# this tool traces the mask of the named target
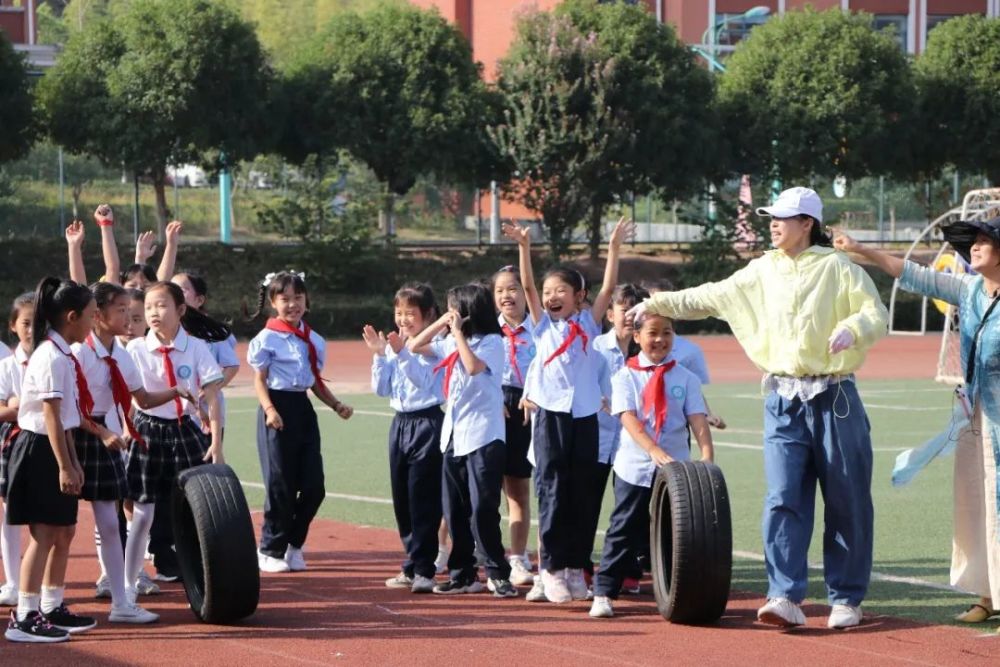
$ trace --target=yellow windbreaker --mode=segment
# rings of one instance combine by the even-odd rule
[[[870,277],[844,254],[828,247],[812,246],[793,259],[780,250],[768,251],[725,280],[675,292],[659,292],[646,302],[649,312],[678,319],[699,319],[714,317],[727,321],[751,361],[765,372],[788,376],[839,375],[852,373],[860,367],[870,346],[887,332],[888,314]],[[828,339],[838,327],[846,327],[855,335],[855,344],[845,351],[832,355],[828,353]]]

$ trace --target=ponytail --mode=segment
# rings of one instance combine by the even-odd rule
[[[253,314],[249,313],[245,298],[241,306],[241,311],[247,321],[251,321],[259,317],[264,311],[265,305],[269,299],[272,303],[279,294],[291,287],[296,294],[305,294],[306,308],[308,312],[310,303],[304,280],[305,274],[291,271],[283,271],[273,274],[268,274],[259,286],[257,309]]]
[[[241,311],[246,321],[249,322],[258,318],[263,313],[266,302],[268,289],[267,284],[261,283],[258,292],[258,300],[256,310],[254,313],[250,313],[248,307],[246,298],[243,299],[241,305]]]
[[[60,326],[64,315],[69,312],[81,313],[93,298],[89,288],[69,280],[62,280],[48,275],[40,281],[35,292],[35,309],[32,324],[32,345],[35,350],[47,338],[50,329]]]
[[[806,216],[812,220],[813,224],[810,231],[810,244],[823,247],[833,247],[832,239],[829,234],[823,231],[821,224],[818,220],[810,216]]]
[[[150,286],[146,291],[147,295],[156,290],[163,290],[167,291],[178,308],[184,307],[184,312],[180,319],[180,324],[187,333],[208,342],[219,342],[227,339],[233,334],[229,327],[192,307],[186,305],[183,292],[179,286],[172,282],[162,281]]]

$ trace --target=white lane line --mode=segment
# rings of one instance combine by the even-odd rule
[[[324,497],[335,499],[374,504],[392,505],[392,500],[387,498],[374,497],[368,496],[327,492]],[[264,483],[241,481],[241,485],[245,487],[262,490],[266,489]]]
[[[764,450],[762,445],[728,442],[722,441],[713,441],[714,446],[727,448],[760,451]],[[895,453],[911,449],[908,447],[890,447],[886,448],[878,447],[872,450],[873,452],[890,453]]]

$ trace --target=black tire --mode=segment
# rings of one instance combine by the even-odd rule
[[[686,624],[706,624],[716,622],[725,611],[729,596],[732,566],[732,526],[727,487],[720,468],[710,463],[685,461],[667,464],[658,470],[653,485],[650,511],[651,521],[650,537],[653,589],[659,611],[667,621]]]
[[[254,532],[246,499],[238,478],[230,466],[213,464],[194,467],[179,474],[172,500],[175,544],[183,582],[190,608],[201,621],[219,624],[232,623],[253,614],[259,602],[260,582]]]

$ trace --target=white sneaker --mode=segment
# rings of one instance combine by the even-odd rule
[[[511,572],[509,579],[513,585],[525,585],[532,584],[534,580],[530,567],[530,563],[525,563],[524,556],[509,556],[509,561],[511,568]]]
[[[535,575],[533,578],[533,586],[527,594],[526,593],[525,599],[530,602],[542,602],[547,601],[544,585],[542,581],[541,575]]]
[[[277,558],[258,552],[258,564],[261,572],[272,573],[286,573],[290,571],[288,563],[283,559]]]
[[[410,590],[414,594],[419,594],[432,593],[436,584],[436,582],[432,579],[418,574],[414,576]]]
[[[386,587],[391,588],[407,588],[412,590],[412,586],[415,580],[407,575],[402,571],[394,577],[385,580]]]
[[[8,583],[0,586],[0,606],[17,606],[18,602],[18,589],[11,584]]]
[[[544,589],[546,599],[550,602],[558,604],[567,603],[572,601],[573,597],[567,584],[566,575],[566,570],[551,572],[547,570],[542,570],[541,575],[541,579]]]
[[[595,596],[589,614],[593,618],[610,618],[614,616],[613,607],[610,599],[605,596]]]
[[[582,569],[566,569],[566,580],[569,591],[573,600],[584,600],[589,599],[589,589]]]
[[[145,596],[159,594],[160,592],[160,588],[149,576],[144,570],[141,570],[135,585],[135,590],[137,594]]]
[[[449,555],[448,549],[439,548],[438,555],[434,562],[437,574],[442,574],[446,572]]]
[[[828,621],[828,627],[832,629],[842,629],[857,626],[862,622],[863,614],[860,606],[857,607],[844,604],[833,604]]]
[[[760,622],[781,627],[794,627],[803,625],[807,622],[799,605],[784,597],[770,599],[758,611],[757,617]]]
[[[112,606],[110,611],[108,621],[114,623],[145,624],[153,623],[159,619],[159,615],[149,611],[134,603],[129,603],[119,606]]]
[[[286,549],[284,560],[287,564],[290,571],[296,572],[301,571],[305,571],[307,567],[302,548],[296,548],[289,544]]]
[[[97,580],[95,590],[95,598],[110,598],[111,596],[110,581],[108,576],[104,574]]]

